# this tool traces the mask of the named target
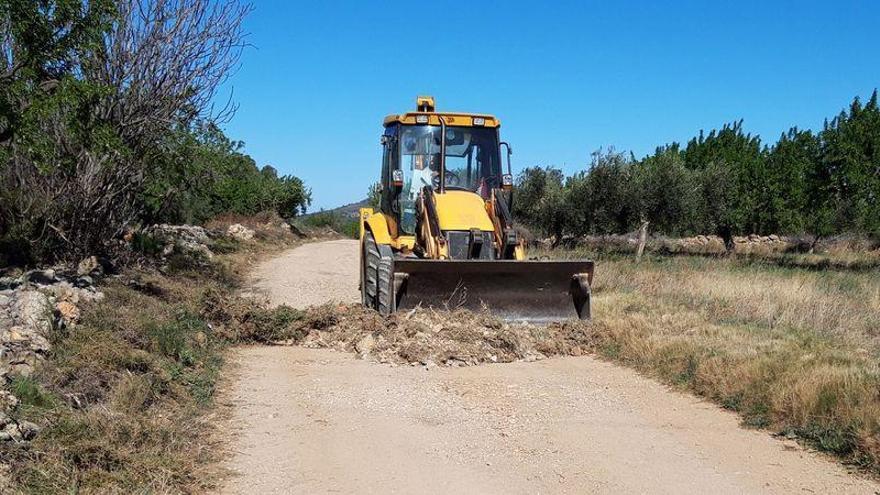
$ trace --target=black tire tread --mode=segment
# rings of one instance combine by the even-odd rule
[[[394,312],[393,272],[393,261],[391,257],[387,256],[380,257],[377,273],[378,273],[378,288],[377,308],[381,315],[388,315]]]
[[[362,296],[364,306],[377,310],[381,315],[389,315],[395,311],[395,304],[393,282],[393,254],[388,246],[378,246],[372,233],[367,231],[364,240],[365,262],[364,267]]]
[[[366,232],[364,240],[364,267],[363,282],[364,286],[362,290],[363,303],[365,307],[377,309],[378,279],[378,269],[380,257],[378,248],[371,232]]]

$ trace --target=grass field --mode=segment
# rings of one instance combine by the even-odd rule
[[[765,428],[806,441],[845,460],[876,471],[880,465],[880,277],[877,270],[818,270],[816,262],[827,266],[827,259],[790,259],[778,264],[752,259],[693,257],[648,257],[638,264],[631,258],[608,256],[597,259],[593,330],[599,355],[631,366],[681,388],[693,391],[741,414],[746,425]],[[560,251],[549,253],[554,257],[582,257],[589,253]]]

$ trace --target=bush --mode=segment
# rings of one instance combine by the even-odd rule
[[[185,0],[178,2],[134,2],[49,0],[38,2],[0,2],[0,38],[11,70],[0,82],[0,238],[4,263],[33,263],[64,258],[75,260],[91,254],[110,254],[126,227],[158,222],[201,222],[224,211],[249,215],[270,209],[287,218],[302,213],[310,201],[310,192],[296,176],[280,175],[270,166],[260,168],[242,150],[242,143],[228,140],[215,124],[226,116],[212,111],[216,89],[235,66],[243,44],[241,22],[249,7],[233,0],[218,7],[208,2]]]
[[[221,214],[254,215],[263,212],[275,212],[283,218],[291,218],[303,213],[311,201],[310,192],[299,178],[292,176],[280,176],[272,166],[258,167],[253,159],[242,152],[243,143],[231,141],[215,125],[208,123],[193,131],[180,131],[169,143],[170,153],[162,158],[166,163],[161,164],[147,180],[145,194],[148,208],[146,215],[149,223],[202,223]]]
[[[561,238],[569,219],[566,213],[566,191],[563,185],[564,176],[561,170],[551,167],[533,167],[525,169],[519,174],[513,202],[513,214],[525,223],[545,235],[554,235],[558,243]]]
[[[305,216],[300,219],[298,223],[307,229],[312,228],[328,228],[346,237],[356,239],[359,237],[360,228],[358,219],[347,216],[334,211],[320,211]]]

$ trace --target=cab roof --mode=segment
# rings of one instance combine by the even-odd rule
[[[484,127],[495,128],[500,127],[500,121],[494,116],[487,114],[452,112],[435,112],[434,98],[429,96],[419,96],[417,99],[417,111],[400,114],[394,114],[386,116],[384,120],[383,125],[387,127],[396,123],[413,125],[418,124],[440,125],[439,116],[443,117],[447,125],[453,126],[472,127]],[[427,121],[423,118],[418,120],[418,116],[427,116]]]

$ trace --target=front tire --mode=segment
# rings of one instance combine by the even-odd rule
[[[379,313],[384,316],[389,315],[395,311],[393,283],[393,262],[391,256],[382,256],[379,261],[378,270],[377,269],[378,276],[377,280],[378,284],[378,295],[377,304]]]
[[[362,247],[362,265],[361,284],[362,302],[365,307],[373,309],[377,309],[377,292],[378,287],[377,280],[378,276],[379,252],[372,233],[368,231],[365,234]]]
[[[388,315],[394,312],[395,308],[394,299],[393,274],[393,254],[390,247],[377,244],[372,233],[367,231],[364,238],[363,249],[362,285],[361,287],[363,306],[377,310],[381,315]]]

